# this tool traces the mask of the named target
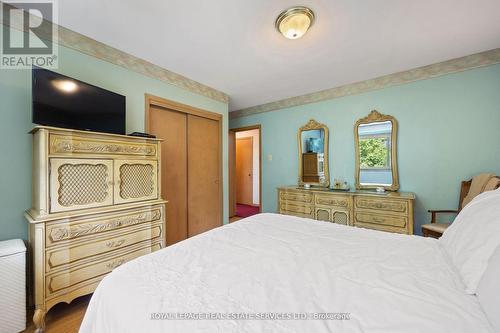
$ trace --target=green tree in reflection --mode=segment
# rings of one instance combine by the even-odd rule
[[[383,137],[379,137],[377,138],[365,138],[361,139],[359,143],[360,147],[360,163],[362,168],[385,168],[389,167],[388,154],[388,143],[387,138]]]

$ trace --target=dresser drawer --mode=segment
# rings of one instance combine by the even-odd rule
[[[385,211],[399,213],[403,214],[407,214],[408,210],[408,201],[402,200],[393,200],[384,198],[384,199],[373,198],[365,197],[355,197],[355,204],[356,208],[365,209]]]
[[[127,227],[141,224],[142,223],[150,223],[158,221],[163,221],[164,217],[163,206],[155,206],[150,208],[133,211],[129,211],[119,214],[114,213],[112,216],[101,216],[90,220],[80,221],[77,220],[63,223],[53,223],[47,224],[46,231],[46,247],[48,248],[62,243],[79,239],[88,238],[95,239],[95,235],[121,229]]]
[[[316,194],[315,197],[315,204],[320,205],[327,206],[331,207],[331,206],[339,208],[348,208],[351,206],[350,203],[350,199],[348,196],[336,195],[320,194]]]
[[[124,252],[122,251],[118,254],[105,256],[101,259],[98,259],[88,264],[82,265],[77,265],[71,268],[58,273],[50,274],[46,276],[46,298],[56,296],[61,293],[66,293],[70,292],[74,289],[82,288],[87,284],[95,283],[95,281],[101,279],[115,268],[126,262],[136,258],[140,256],[145,255],[162,248],[160,243],[154,243],[156,244],[139,247],[134,247],[128,251]]]
[[[305,214],[296,212],[288,211],[281,211],[280,214],[292,216],[304,218],[314,219],[314,215],[312,214]]]
[[[117,140],[103,139],[73,134],[69,135],[59,134],[49,134],[49,153],[52,155],[69,155],[73,157],[79,156],[100,155],[107,155],[111,156],[122,155],[141,157],[157,157],[157,144],[150,142],[138,142],[134,139],[135,142],[128,142],[124,140]]]
[[[309,203],[309,204],[313,203],[313,194],[311,193],[290,192],[286,191],[288,192],[281,191],[280,194],[280,200],[283,201],[294,201],[298,202]]]
[[[281,214],[298,216],[301,217],[308,217],[313,218],[314,214],[314,211],[313,206],[303,204],[299,203],[296,204],[292,202],[282,202],[280,205],[280,212]]]
[[[355,212],[355,224],[360,223],[358,222],[376,225],[381,225],[400,228],[407,228],[408,218],[404,216],[383,215],[365,212]]]
[[[67,246],[53,248],[46,251],[46,271],[48,272],[66,264],[71,264],[83,259],[102,254],[115,250],[121,249],[131,245],[150,240],[152,242],[161,240],[163,234],[162,225],[158,224],[150,227],[132,230],[125,229],[124,232],[120,232],[112,234],[98,234],[94,239],[88,240]]]

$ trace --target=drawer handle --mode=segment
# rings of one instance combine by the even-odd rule
[[[379,223],[384,223],[385,221],[385,219],[384,218],[374,217],[373,216],[373,221]]]
[[[109,248],[115,248],[121,246],[125,241],[123,238],[122,240],[114,241],[110,241],[106,243],[106,246]]]
[[[109,269],[114,269],[121,265],[125,262],[125,259],[119,259],[121,260],[116,260],[111,262],[106,265]]]

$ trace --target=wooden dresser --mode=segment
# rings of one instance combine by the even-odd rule
[[[295,186],[278,188],[278,210],[280,214],[291,215],[342,224],[384,231],[408,234],[413,234],[413,225],[414,219],[413,215],[415,195],[413,193],[395,192],[378,193],[370,191],[352,191],[346,192],[323,189],[306,189]]]
[[[302,179],[305,182],[314,182],[318,183],[322,177],[324,177],[324,153],[302,153],[303,166],[302,170],[303,174]]]
[[[68,303],[77,297],[93,292],[102,278],[111,271],[125,262],[160,249],[165,246],[165,201],[161,200],[160,185],[160,140],[46,127],[35,127],[32,132],[33,136],[33,175],[32,208],[25,213],[29,226],[29,239],[31,252],[33,292],[35,311],[33,319],[38,332],[43,331],[45,313],[58,302]]]

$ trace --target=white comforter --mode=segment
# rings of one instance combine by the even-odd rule
[[[491,332],[490,326],[475,297],[466,294],[458,274],[437,241],[433,239],[380,232],[274,214],[261,214],[202,234],[152,254],[141,257],[116,269],[101,282],[93,296],[81,327],[80,333],[171,332],[312,332],[440,332]],[[170,313],[214,313],[248,314],[329,313],[349,313],[349,320],[151,320],[152,312],[157,319]]]

